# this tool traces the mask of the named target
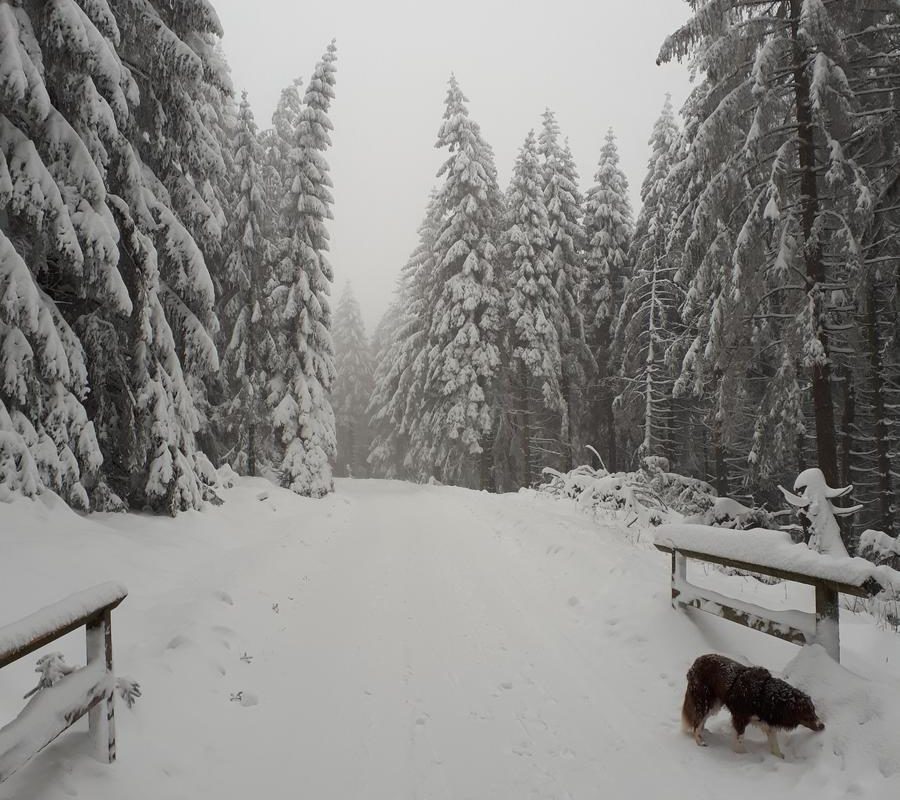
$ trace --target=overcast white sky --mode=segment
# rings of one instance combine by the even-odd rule
[[[450,73],[454,71],[470,102],[470,112],[495,150],[502,187],[506,186],[517,149],[530,128],[539,126],[544,107],[551,107],[570,142],[580,170],[582,190],[589,186],[607,127],[614,126],[635,207],[648,156],[647,139],[668,90],[679,108],[689,89],[686,69],[678,65],[657,67],[654,61],[662,39],[686,19],[688,8],[684,0],[337,0],[321,2],[290,0],[212,0],[225,29],[224,44],[237,90],[247,89],[260,127],[268,127],[280,90],[298,75],[307,78],[331,38],[336,36],[338,49],[336,100],[331,113],[335,128],[329,159],[335,186],[335,219],[331,226],[335,302],[349,279],[360,302],[370,332],[387,306],[397,274],[416,243],[416,232],[442,156],[434,147]]]

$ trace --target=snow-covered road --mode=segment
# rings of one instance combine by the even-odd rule
[[[712,723],[711,746],[701,750],[678,730],[685,671],[695,655],[715,649],[780,669],[798,649],[715,619],[678,614],[668,607],[668,563],[662,555],[630,541],[638,532],[599,526],[566,505],[530,495],[493,496],[464,490],[377,481],[342,481],[335,496],[315,503],[278,490],[250,480],[228,493],[225,507],[168,520],[103,516],[84,520],[59,507],[48,510],[16,503],[3,539],[4,582],[0,587],[0,624],[94,580],[122,579],[132,592],[114,618],[117,670],[142,682],[144,697],[132,712],[119,706],[119,762],[110,769],[88,759],[86,736],[70,732],[0,789],[0,800],[56,800],[77,795],[96,800],[225,800],[314,798],[320,800],[492,799],[633,797],[710,798],[894,796],[900,784],[890,754],[861,756],[848,750],[832,755],[840,736],[801,731],[783,739],[787,761],[775,761],[757,733],[746,756],[731,753],[725,716]],[[849,667],[866,667],[871,677],[892,681],[893,666],[853,660],[871,648],[900,664],[900,646],[868,625],[850,626],[846,637]],[[30,661],[0,672],[0,720],[14,715],[33,680]],[[62,648],[73,664],[82,657],[82,642],[71,637]]]

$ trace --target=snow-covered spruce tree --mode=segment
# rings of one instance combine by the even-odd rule
[[[163,221],[155,238],[160,261],[162,295],[197,416],[197,424],[204,436],[209,434],[207,380],[219,365],[195,350],[192,331],[199,326],[215,337],[218,330],[207,260],[220,266],[224,216],[221,188],[228,178],[221,146],[228,141],[227,110],[232,92],[229,73],[217,44],[222,34],[220,21],[208,0],[123,0],[112,5],[122,34],[122,55],[131,68],[140,94],[139,134],[134,141],[141,158],[161,184],[155,191],[174,214],[174,223]],[[172,243],[184,235],[174,224],[179,222],[189,234],[193,244]],[[172,259],[167,251],[176,250]]]
[[[302,79],[298,77],[287,87],[283,89],[272,117],[272,126],[259,136],[266,151],[266,159],[264,173],[268,196],[274,198],[283,196],[290,189],[290,184],[285,182],[290,172],[288,164],[290,152],[294,149],[294,133],[302,106]]]
[[[372,477],[387,478],[398,478],[402,476],[402,459],[401,448],[396,446],[397,428],[387,417],[387,408],[391,392],[388,376],[391,366],[389,357],[401,320],[402,307],[399,292],[395,290],[393,300],[376,327],[372,337],[371,349],[373,357],[373,391],[367,407],[369,429],[371,433],[370,449],[366,459],[369,473]]]
[[[334,330],[334,339],[336,378],[331,402],[334,409],[337,433],[336,473],[340,475],[365,476],[370,437],[366,410],[372,394],[372,359],[359,306],[349,282],[343,292],[335,313]]]
[[[712,267],[703,267],[691,278],[702,307],[697,339],[688,350],[689,370],[703,368],[710,381],[729,369],[761,376],[750,459],[755,472],[762,476],[787,470],[788,443],[805,433],[806,380],[811,384],[817,462],[830,486],[839,480],[833,371],[845,321],[847,290],[859,268],[858,236],[872,211],[871,177],[853,155],[861,118],[851,75],[871,68],[850,55],[872,14],[890,13],[870,2],[827,4],[819,0],[788,0],[767,4],[734,0],[697,4],[689,22],[664,43],[659,60],[690,57],[704,80],[692,96],[690,114],[698,119],[688,158],[709,177],[693,204],[691,217],[697,229],[689,244],[693,253],[705,253],[714,245],[730,266],[711,295],[704,277]],[[737,347],[752,354],[751,360],[733,358]],[[744,319],[743,335],[727,323]]]
[[[443,178],[435,199],[438,211],[433,254],[434,269],[429,278],[427,300],[432,313],[429,337],[428,379],[425,389],[423,422],[415,433],[427,442],[428,459],[447,479],[473,482],[486,489],[494,486],[492,459],[495,411],[492,384],[500,366],[498,343],[501,336],[501,297],[495,273],[495,236],[501,204],[493,153],[481,134],[480,127],[469,116],[465,98],[455,78],[451,76],[443,122],[438,135],[437,148],[446,148],[450,153],[437,175]],[[477,481],[469,479],[477,465]]]
[[[616,399],[624,426],[626,458],[653,456],[673,457],[672,436],[673,421],[672,374],[666,362],[666,354],[676,335],[681,292],[675,282],[675,270],[668,256],[667,239],[675,218],[677,198],[669,190],[669,177],[679,157],[680,138],[671,99],[667,96],[662,112],[654,126],[650,141],[651,155],[641,192],[642,207],[637,219],[629,257],[629,275],[617,315],[614,344],[623,390]]]
[[[377,348],[373,395],[369,408],[373,433],[369,462],[375,472],[386,477],[406,477],[424,481],[434,476],[434,465],[430,459],[430,438],[425,434],[423,421],[425,385],[427,381],[430,349],[428,339],[431,327],[430,284],[434,270],[434,248],[439,207],[433,193],[419,229],[419,241],[401,273],[396,290],[394,303],[376,333],[376,340],[383,342]]]
[[[619,157],[614,135],[611,128],[607,134],[592,187],[586,193],[584,222],[586,243],[584,283],[580,290],[580,304],[585,321],[586,337],[594,361],[588,385],[588,419],[586,423],[586,441],[602,454],[607,470],[616,471],[619,465],[618,438],[613,410],[615,369],[611,359],[612,334],[617,311],[622,299],[629,251],[633,233],[633,219],[626,178],[619,165]]]
[[[222,428],[224,456],[237,472],[257,476],[261,467],[270,464],[272,428],[270,414],[266,404],[269,376],[276,357],[275,344],[268,326],[269,315],[265,297],[273,255],[266,227],[270,211],[264,191],[263,172],[265,156],[247,96],[244,91],[231,150],[236,174],[236,193],[230,213],[231,252],[225,264],[224,287],[226,293],[222,316],[227,340],[222,367],[222,374],[225,386],[225,399],[218,413]]]
[[[158,133],[142,127],[147,118],[135,113],[142,98],[129,65],[151,60],[141,51],[156,40],[132,35],[136,27],[151,26],[159,39],[175,43],[171,30],[153,16],[152,6],[96,1],[86,11],[70,0],[50,4],[0,5],[0,63],[4,63],[2,145],[10,192],[0,191],[0,229],[27,266],[42,312],[19,315],[15,326],[27,337],[32,320],[41,320],[41,344],[37,351],[41,389],[14,411],[27,416],[39,444],[53,436],[65,465],[61,472],[70,487],[49,481],[78,506],[87,501],[73,476],[78,472],[94,507],[115,507],[120,503],[107,484],[133,504],[171,511],[200,504],[203,492],[199,477],[208,463],[195,449],[194,434],[199,422],[182,368],[182,357],[199,368],[216,366],[215,347],[202,320],[211,320],[212,288],[201,254],[172,209],[172,198],[136,150],[136,143],[144,145]],[[15,268],[16,279],[6,282],[8,304],[15,294],[27,299],[24,273]],[[163,307],[164,294],[186,307],[192,302],[201,316]],[[170,47],[155,60],[162,74],[168,69],[159,60],[184,58]],[[54,364],[40,365],[45,345],[55,347]],[[94,428],[103,458],[89,452]],[[184,357],[178,351],[171,323],[182,341]],[[63,449],[62,436],[79,438]],[[41,443],[41,457],[46,463],[49,449]],[[82,408],[75,399],[90,390]],[[22,418],[15,412],[10,417],[22,429]]]
[[[329,131],[333,128],[327,113],[334,95],[336,47],[333,41],[312,74],[297,121],[289,161],[290,186],[281,210],[282,249],[269,298],[277,327],[275,338],[278,355],[273,386],[274,425],[282,456],[280,466],[282,484],[300,494],[320,497],[333,490],[330,460],[334,458],[336,447],[334,417],[328,397],[335,376],[331,335],[331,312],[328,297],[333,274],[326,256],[329,240],[326,221],[332,217],[329,169],[324,154],[331,144]]]
[[[561,432],[562,466],[567,469],[575,466],[574,459],[580,458],[583,438],[583,418],[587,400],[584,390],[593,360],[585,340],[584,320],[578,301],[578,293],[584,281],[584,262],[585,232],[582,224],[583,200],[578,188],[578,175],[568,143],[560,144],[560,131],[553,112],[548,109],[544,112],[538,150],[540,157],[542,191],[548,214],[553,277],[558,298],[557,314],[554,323],[558,333],[563,364],[561,386],[564,400]]]
[[[548,453],[543,441],[548,435],[558,440],[559,433],[547,419],[547,413],[564,415],[563,370],[559,328],[561,305],[556,282],[554,254],[551,248],[551,228],[544,197],[537,145],[534,132],[530,130],[518,154],[506,200],[506,208],[500,240],[508,309],[509,384],[515,409],[516,442],[521,452],[521,485],[528,486],[540,478],[542,467],[548,464]],[[560,464],[558,452],[552,459],[555,464]]]

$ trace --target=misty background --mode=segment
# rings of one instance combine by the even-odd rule
[[[395,0],[368,3],[357,0],[333,0],[326,4],[298,4],[292,0],[258,0],[249,14],[246,0],[217,0],[216,7],[225,31],[223,42],[237,92],[247,89],[260,128],[268,127],[281,90],[299,75],[304,79],[330,39],[338,39],[337,96],[331,110],[333,147],[328,156],[335,188],[334,220],[330,226],[335,301],[348,280],[352,283],[370,333],[389,303],[397,275],[416,242],[416,231],[443,155],[434,149],[450,73],[455,73],[470,102],[470,113],[495,151],[501,186],[505,191],[515,155],[530,127],[538,128],[544,107],[552,107],[577,161],[582,191],[590,186],[606,130],[614,127],[635,213],[649,152],[647,142],[668,91],[679,109],[690,88],[688,70],[680,65],[656,66],[659,44],[687,18],[688,7],[678,0],[645,0],[641,2],[561,0],[551,3],[524,0],[514,5],[507,0],[459,0],[452,4]]]

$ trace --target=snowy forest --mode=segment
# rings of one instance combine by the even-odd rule
[[[261,798],[579,800],[607,797],[835,800],[900,797],[900,0],[576,0],[330,1],[246,0],[0,0],[0,800]]]
[[[240,474],[265,475],[303,495],[321,497],[333,490],[332,474],[434,481],[504,492],[538,484],[545,466],[564,471],[587,461],[611,471],[632,470],[651,457],[673,472],[708,481],[720,495],[776,503],[775,487],[810,465],[821,468],[829,485],[854,485],[859,525],[897,533],[898,285],[897,8],[868,2],[691,3],[691,19],[660,44],[659,61],[689,63],[694,87],[680,112],[667,98],[649,137],[650,157],[634,210],[611,128],[604,139],[591,180],[582,180],[557,115],[547,108],[523,138],[507,187],[500,187],[494,155],[456,78],[451,76],[435,143],[444,160],[423,210],[417,245],[399,272],[394,301],[369,338],[350,286],[333,309],[328,225],[333,199],[327,159],[338,55],[333,41],[309,76],[284,88],[270,128],[259,130],[246,95],[235,91],[220,43],[221,24],[206,1],[45,2],[0,2],[0,294],[0,485],[32,494],[50,487],[79,510],[147,509],[175,513],[214,498],[215,470],[226,464]]]

